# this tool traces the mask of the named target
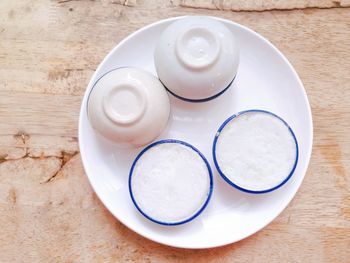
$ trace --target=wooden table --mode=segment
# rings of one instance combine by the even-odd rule
[[[0,262],[213,262],[350,262],[350,1],[311,0],[269,1],[251,0],[172,0],[166,1],[122,0],[26,0],[17,1],[1,0],[0,5]],[[286,210],[265,229],[240,242],[220,248],[203,250],[185,250],[168,247],[149,241],[126,228],[107,211],[93,192],[84,173],[77,143],[77,128],[80,103],[88,82],[97,66],[106,54],[121,40],[135,30],[163,18],[191,14],[213,15],[232,20],[250,27],[265,36],[283,52],[295,67],[305,86],[312,107],[314,122],[314,147],[310,165],[304,181],[298,193]]]

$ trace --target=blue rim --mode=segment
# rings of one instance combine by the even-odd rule
[[[223,89],[223,90],[216,94],[210,97],[202,99],[190,99],[183,97],[180,96],[174,93],[169,89],[167,87],[161,80],[159,77],[159,79],[161,83],[162,83],[164,87],[170,94],[179,99],[187,102],[196,103],[206,102],[214,99],[223,94],[224,92],[230,88],[234,80],[235,80],[236,76],[235,75],[231,82],[227,85],[227,87]]]
[[[163,225],[169,226],[173,226],[183,224],[188,222],[192,220],[201,214],[208,204],[212,194],[213,188],[213,177],[212,172],[210,166],[208,162],[202,153],[196,148],[188,143],[179,140],[171,139],[167,139],[165,140],[161,140],[153,143],[144,148],[137,156],[132,165],[130,170],[128,183],[129,187],[129,191],[132,201],[139,212],[148,219],[156,223]],[[144,153],[151,148],[160,144],[164,144],[166,143],[175,143],[183,145],[195,151],[202,159],[206,165],[208,170],[209,178],[210,182],[208,195],[206,200],[202,206],[195,214],[188,218],[182,221],[169,223],[160,221],[155,219],[151,217],[141,210],[134,198],[131,183],[133,171],[137,162]]]
[[[293,131],[290,127],[287,122],[277,115],[271,112],[264,110],[254,109],[250,109],[252,110],[247,110],[239,112],[226,119],[223,123],[219,128],[215,136],[212,149],[213,158],[216,168],[221,176],[227,183],[241,191],[254,194],[261,194],[270,192],[275,190],[279,188],[287,182],[291,177],[293,175],[297,165],[299,156],[299,149],[297,140],[295,135]],[[244,188],[239,186],[231,181],[221,170],[216,158],[216,145],[221,132],[227,124],[237,117],[244,114],[253,112],[257,112],[269,114],[277,118],[287,127],[293,138],[296,146],[296,155],[294,164],[288,176],[279,184],[269,189],[256,191]]]

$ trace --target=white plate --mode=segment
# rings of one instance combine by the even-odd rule
[[[112,144],[97,135],[88,123],[86,105],[89,92],[98,78],[111,69],[123,66],[132,66],[145,69],[156,75],[153,57],[155,44],[161,32],[172,22],[180,18],[171,18],[147,26],[130,35],[112,50],[98,67],[89,84],[82,103],[79,124],[79,141],[82,158],[86,173],[94,190],[104,204],[115,217],[128,227],[143,236],[157,242],[172,246],[186,248],[206,248],[219,246],[235,242],[251,235],[261,229],[277,217],[293,198],[305,175],[311,154],[313,134],[311,111],[305,90],[296,72],[284,56],[273,45],[260,35],[245,27],[227,20],[217,19],[226,25],[237,38],[240,48],[240,63],[236,79],[232,87],[219,97],[209,102],[195,104],[181,101],[170,95],[172,107],[171,117],[167,129],[158,139],[170,138],[183,140],[197,147],[207,158],[214,173],[214,191],[209,205],[201,215],[189,223],[183,225],[170,227],[158,225],[144,218],[133,205],[128,190],[128,174],[133,160],[141,149],[133,150],[119,150]],[[270,193],[258,195],[245,193],[233,188],[219,176],[214,166],[211,152],[214,136],[221,123],[234,113],[252,108],[268,110],[278,115],[288,122],[294,131],[299,143],[300,157],[297,167],[293,176],[284,186]]]

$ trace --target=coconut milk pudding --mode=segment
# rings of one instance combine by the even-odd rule
[[[275,115],[269,112],[252,110],[244,112],[230,118],[221,126],[214,142],[213,150],[215,163],[221,175],[232,185],[239,188],[244,191],[253,192],[267,192],[276,189],[289,179],[293,172],[297,163],[298,155],[297,141],[292,131],[284,121]]]
[[[136,206],[141,213],[149,219],[158,223],[168,225],[172,225],[184,223],[195,217],[205,206],[211,194],[212,188],[212,178],[211,171],[207,162],[199,152],[187,143],[173,140],[166,140],[152,144],[139,154],[133,165],[130,174],[129,180],[130,194]]]

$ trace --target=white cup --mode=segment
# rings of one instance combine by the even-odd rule
[[[93,128],[106,138],[113,141],[123,147],[136,147],[148,144],[161,134],[164,128],[166,127],[170,111],[170,105],[167,93],[163,86],[158,79],[149,73],[139,69],[133,68],[118,68],[107,73],[96,82],[90,94],[88,102],[88,117]]]
[[[230,85],[235,77],[237,72],[239,61],[239,55],[237,43],[231,31],[222,23],[210,17],[196,16],[189,16],[178,20],[174,22],[163,31],[156,46],[154,57],[158,77],[170,93],[181,99],[193,102],[200,102],[212,99],[224,92]]]

